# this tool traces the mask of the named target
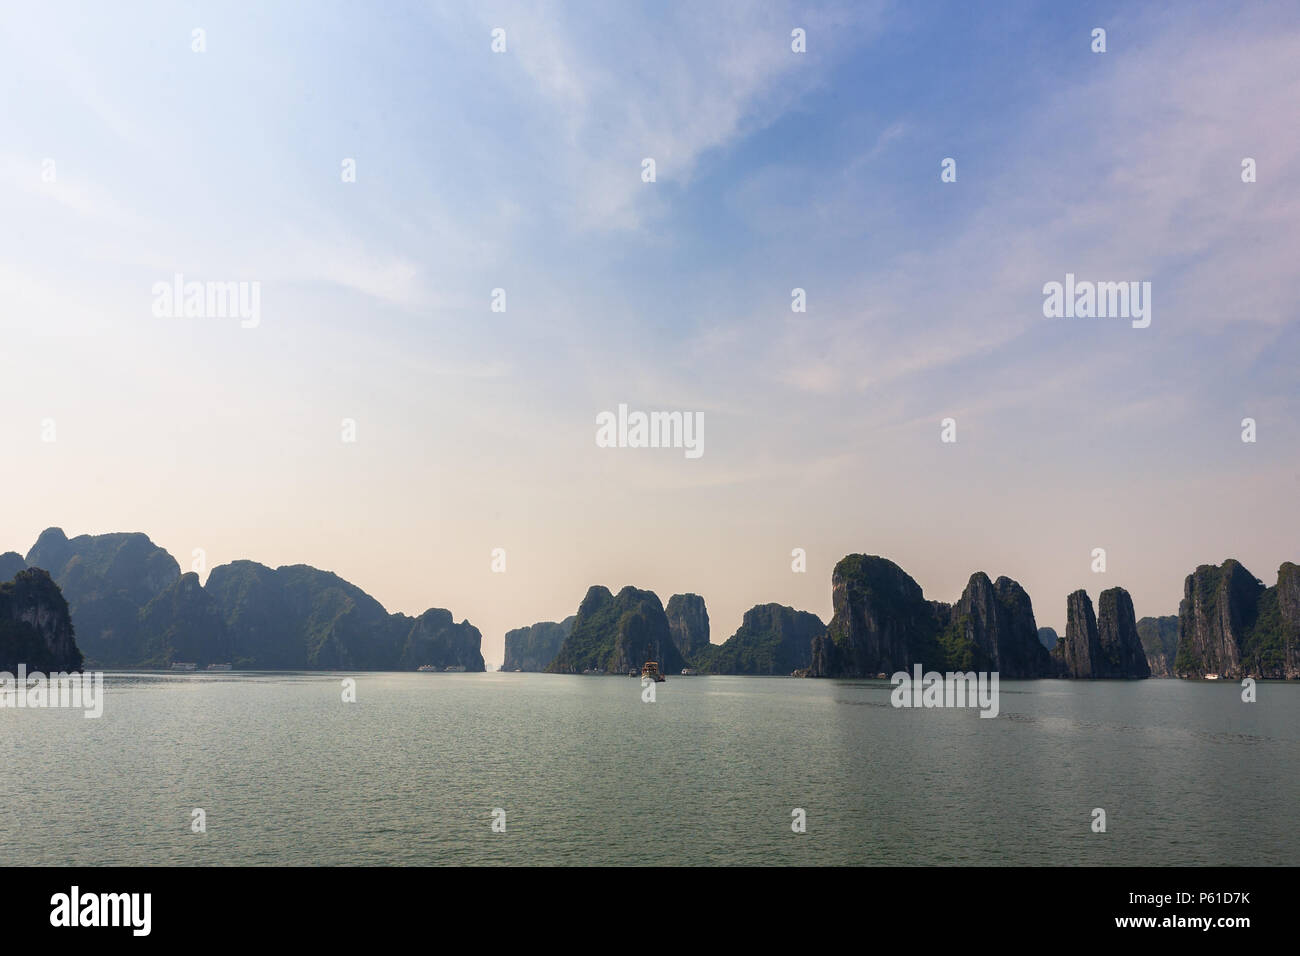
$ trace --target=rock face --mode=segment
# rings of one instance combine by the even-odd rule
[[[1137,622],[1137,630],[1146,655],[1150,671],[1152,677],[1163,678],[1173,677],[1173,667],[1176,654],[1179,624],[1179,618],[1175,615],[1156,617],[1144,617]]]
[[[334,574],[304,565],[286,566],[274,570],[252,561],[238,561],[212,569],[206,588],[223,618],[234,664],[251,668],[311,668],[371,670],[413,669],[425,663],[441,667],[459,665],[470,671],[484,671],[480,633],[467,621],[455,625],[449,610],[431,609],[415,619],[402,614],[390,614],[370,595]]]
[[[833,618],[825,634],[813,640],[811,670],[812,676],[867,677],[909,669],[918,663],[928,670],[990,670],[1006,678],[1050,677],[1055,671],[1047,650],[1040,643],[1029,596],[1016,582],[1002,576],[994,584],[984,572],[974,573],[956,605],[925,600],[919,585],[898,566],[884,558],[859,554],[847,556],[836,565],[832,577]]]
[[[70,609],[81,648],[88,660],[99,666],[130,666],[140,664],[149,656],[138,621],[140,610],[181,577],[178,564],[165,550],[154,545],[146,535],[135,533],[84,535],[69,540],[59,528],[44,530],[26,557],[27,566],[45,568],[61,589]]]
[[[555,658],[573,626],[576,616],[571,615],[561,622],[540,622],[528,627],[511,630],[505,634],[505,651],[502,671],[540,672],[545,670]]]
[[[43,568],[19,571],[11,581],[0,583],[0,670],[15,675],[19,664],[25,665],[28,672],[46,673],[78,671],[82,669],[83,657],[77,645],[68,605],[60,590],[48,573]]]
[[[443,609],[429,609],[414,620],[406,639],[399,665],[403,669],[414,669],[424,664],[433,664],[440,667],[461,666],[468,672],[484,672],[485,665],[481,652],[481,633],[467,621],[456,624],[450,611]]]
[[[1067,597],[1067,634],[1051,654],[1061,676],[1082,679],[1101,679],[1148,678],[1150,671],[1138,632],[1131,598],[1123,588],[1115,587],[1102,592],[1100,596],[1100,620],[1094,613],[1092,603],[1086,591],[1080,589]]]
[[[843,677],[873,677],[880,671],[888,673],[911,667],[918,652],[924,653],[933,641],[935,626],[934,608],[924,599],[920,586],[895,564],[882,557],[855,554],[846,557],[836,564],[832,576],[833,616],[826,633],[813,641],[811,671],[814,676]]]
[[[1092,678],[1095,664],[1101,655],[1096,619],[1091,600],[1086,591],[1081,589],[1067,596],[1067,619],[1066,634],[1052,653],[1061,676],[1073,678]]]
[[[1049,653],[1039,641],[1030,598],[1018,583],[1004,576],[992,583],[984,572],[977,572],[971,578],[959,602],[947,615],[947,634],[944,643],[950,666],[965,671],[970,669],[997,671],[1001,677],[1011,679],[1049,676],[1053,671]]]
[[[1150,670],[1137,628],[1134,607],[1130,596],[1124,588],[1114,587],[1101,592],[1099,603],[1098,634],[1106,673],[1098,676],[1144,679],[1150,677]]]
[[[722,645],[699,651],[694,659],[695,665],[702,673],[723,674],[787,675],[810,666],[813,640],[825,634],[826,626],[816,615],[776,604],[757,605],[745,613],[741,627]]]
[[[1040,642],[1049,652],[1055,648],[1059,639],[1058,633],[1052,627],[1043,627],[1038,629],[1038,635]]]
[[[228,631],[236,664],[256,668],[342,668],[375,669],[396,666],[411,623],[395,625],[385,610],[369,595],[333,574],[302,565],[272,569],[252,561],[237,561],[212,569],[206,588],[218,607]]]
[[[190,572],[185,574],[146,605],[139,613],[139,624],[145,656],[141,663],[145,666],[166,667],[175,661],[193,662],[201,666],[216,663],[230,663],[235,659],[229,636],[219,608],[213,598],[200,584],[197,573]]]
[[[710,635],[709,620],[704,600],[701,596],[689,593],[673,595],[667,604],[666,613],[672,638],[678,650],[685,659],[692,660],[698,652],[707,649],[710,645]]]
[[[570,633],[547,670],[556,673],[581,673],[589,669],[624,674],[634,670],[639,672],[644,662],[655,660],[664,674],[677,673],[687,665],[672,639],[666,615],[659,599],[653,592],[625,586],[616,597],[604,586],[592,586],[583,599]]]
[[[1280,679],[1300,679],[1300,567],[1288,561],[1279,567],[1277,584],[1268,588],[1235,559],[1228,559],[1221,566],[1203,565],[1186,578],[1179,613],[1179,635],[1174,670],[1177,677],[1200,678],[1211,672],[1233,679],[1249,676]]]
[[[13,551],[0,554],[0,583],[13,580],[17,573],[27,568],[27,564],[21,555]]]
[[[97,666],[167,666],[170,662],[231,663],[244,668],[336,668],[362,670],[412,669],[425,663],[441,667],[457,665],[482,672],[481,635],[468,621],[455,624],[449,611],[432,608],[417,618],[387,613],[379,602],[337,575],[300,564],[273,569],[245,560],[214,568],[205,587],[194,573],[182,575],[176,561],[142,534],[83,535],[69,540],[59,528],[45,530],[27,556],[26,564],[46,568],[65,593],[73,624],[88,661]]]

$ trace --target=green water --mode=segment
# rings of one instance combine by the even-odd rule
[[[110,674],[103,718],[86,720],[79,711],[0,710],[0,863],[21,864],[1294,864],[1300,860],[1300,686],[1262,682],[1256,704],[1242,704],[1238,685],[1178,682],[1002,682],[999,717],[981,720],[975,711],[893,709],[887,683],[727,677],[675,678],[657,686],[656,703],[642,703],[640,682],[624,677],[576,677],[520,674],[360,674],[356,703],[341,702],[341,674]],[[1107,833],[1091,832],[1091,811],[1100,806],[1107,813]],[[792,809],[807,811],[807,833],[791,832]],[[206,811],[207,833],[191,833],[192,809]],[[506,832],[492,832],[492,809],[505,810]]]

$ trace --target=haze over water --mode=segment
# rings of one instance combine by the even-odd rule
[[[1300,859],[1300,836],[1294,826],[1294,787],[1300,775],[1300,687],[1261,682],[1258,703],[1245,705],[1233,683],[1004,681],[997,719],[980,719],[975,711],[893,709],[887,683],[732,677],[675,678],[658,686],[655,704],[642,703],[640,682],[629,678],[515,674],[304,673],[195,675],[108,673],[104,717],[87,720],[77,711],[0,711],[0,841],[8,864],[525,864],[970,864],[1277,865]],[[357,678],[357,704],[341,703],[341,679]],[[791,809],[807,810],[807,833],[791,832]],[[1107,810],[1107,834],[1089,829],[1095,807]],[[206,810],[207,833],[190,832],[192,809]],[[492,809],[506,810],[506,833],[491,832]]]

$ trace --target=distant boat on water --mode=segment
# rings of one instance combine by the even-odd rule
[[[444,668],[444,672],[465,672],[466,668],[462,665],[451,665]]]
[[[657,682],[665,682],[666,678],[660,673],[658,662],[654,661],[648,661],[643,664],[641,675],[643,679],[648,679]]]
[[[185,662],[173,661],[171,665],[170,669],[174,671],[183,671],[188,672],[197,670],[197,663],[193,662]]]
[[[417,672],[435,672],[439,670],[437,666],[429,664],[417,666]]]
[[[1204,676],[1206,680],[1219,680],[1221,676],[1217,673],[1208,673]]]
[[[232,671],[232,664],[228,663],[212,663],[207,666],[206,670],[211,671]]]

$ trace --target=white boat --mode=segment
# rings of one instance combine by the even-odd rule
[[[196,670],[198,665],[194,662],[171,662],[171,670],[176,671],[183,671],[187,672]]]
[[[1208,673],[1204,676],[1206,680],[1220,680],[1220,675],[1216,673]]]
[[[424,664],[426,665],[421,665],[417,668],[417,672],[435,672],[439,670],[435,665],[429,664]]]
[[[461,665],[452,665],[444,668],[444,672],[465,672],[466,668]]]
[[[214,663],[208,665],[206,669],[208,671],[232,671],[232,664],[228,663]]]
[[[689,667],[681,669],[681,676],[694,676],[698,673],[695,669]]]

